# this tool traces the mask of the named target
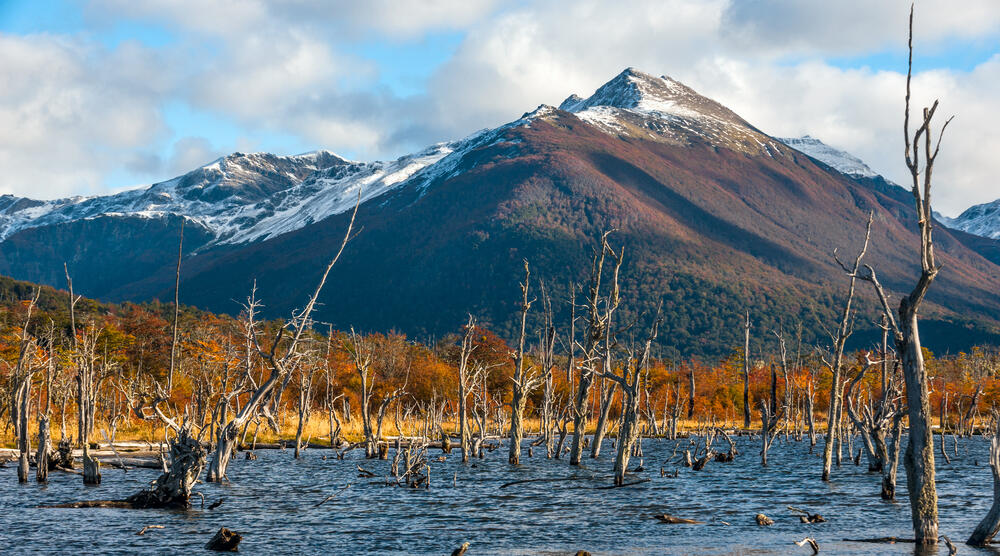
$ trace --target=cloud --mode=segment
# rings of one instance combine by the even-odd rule
[[[0,192],[37,195],[42,191],[46,197],[102,191],[104,175],[121,164],[129,149],[147,145],[167,132],[156,105],[168,83],[153,70],[159,65],[156,55],[130,42],[110,51],[78,40],[48,35],[15,36],[0,34],[0,84],[0,159],[4,171],[0,178]]]
[[[856,154],[896,181],[906,176],[899,155],[902,73],[835,67],[825,60],[904,48],[908,2],[789,0],[591,0],[503,3],[492,0],[427,0],[403,3],[302,0],[95,0],[87,5],[86,20],[95,32],[70,36],[0,36],[0,139],[0,190],[45,197],[101,190],[104,179],[117,170],[164,180],[230,150],[245,150],[270,134],[364,158],[391,157],[512,120],[541,103],[556,104],[571,93],[586,95],[627,66],[670,75],[729,106],[767,132],[777,135],[811,134]],[[959,114],[945,140],[939,165],[939,208],[948,214],[994,197],[992,181],[1000,166],[989,154],[996,151],[1000,118],[993,102],[1000,79],[997,58],[970,71],[942,70],[920,72],[914,81],[921,103],[940,96],[944,112]],[[988,41],[1000,35],[1000,7],[990,0],[967,0],[960,10],[945,0],[922,0],[916,9],[917,56],[953,41]],[[457,33],[465,38],[441,66],[421,69],[427,77],[425,93],[401,97],[381,85],[379,61],[366,56],[363,45],[375,43],[397,49],[420,48],[422,40],[436,33]],[[201,129],[167,129],[162,110],[169,103],[181,103],[233,125],[239,138],[220,139]],[[154,48],[129,41],[107,48],[94,38],[103,30],[137,21],[170,29],[171,40]]]
[[[906,21],[911,2],[894,0],[878,2],[867,0],[840,0],[833,2],[822,0],[741,0],[732,2],[725,11],[722,33],[728,41],[744,50],[748,48],[777,55],[792,53],[799,55],[815,54],[829,56],[860,54],[873,49],[902,48],[906,40]],[[965,0],[957,10],[955,3],[947,0],[923,0],[916,5],[914,31],[924,45],[951,38],[970,39],[997,32],[1000,21],[1000,11],[993,0]]]

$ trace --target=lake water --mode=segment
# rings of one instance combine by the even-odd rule
[[[674,441],[645,440],[645,471],[629,479],[650,478],[649,482],[618,489],[595,489],[612,483],[613,451],[609,446],[600,460],[585,459],[583,467],[571,469],[565,461],[524,455],[520,468],[507,465],[505,448],[464,466],[456,449],[441,463],[434,461],[441,452],[431,450],[431,489],[419,490],[383,486],[384,480],[358,478],[357,463],[381,475],[389,475],[389,461],[366,461],[357,449],[339,461],[327,450],[310,449],[297,461],[290,451],[260,450],[258,461],[245,461],[241,453],[229,468],[230,484],[198,484],[208,504],[224,498],[218,509],[181,511],[96,509],[42,509],[37,506],[92,499],[125,498],[157,476],[156,470],[104,468],[102,486],[84,487],[80,476],[54,472],[48,485],[18,485],[13,463],[0,470],[0,551],[7,553],[198,553],[221,525],[245,535],[239,551],[248,554],[447,554],[467,540],[471,545],[468,554],[572,554],[581,549],[600,554],[811,554],[811,549],[791,544],[810,535],[818,540],[822,554],[913,554],[913,545],[846,543],[844,538],[912,537],[904,471],[900,465],[897,503],[887,503],[878,498],[880,477],[846,460],[828,484],[820,481],[820,445],[811,456],[806,442],[776,440],[769,453],[770,466],[759,465],[759,440],[736,438],[741,453],[733,463],[712,462],[701,472],[681,467],[678,478],[660,478],[660,465],[671,471],[678,466],[666,462],[674,449]],[[988,442],[977,438],[960,440],[960,454],[946,465],[938,455],[938,484],[941,531],[959,545],[961,553],[988,552],[968,548],[963,542],[991,505],[992,479],[988,463]],[[707,522],[700,525],[666,525],[651,517],[660,512]],[[803,525],[788,504],[824,515],[828,523]],[[502,484],[521,479],[569,477],[581,480],[525,483],[501,489]],[[771,527],[757,527],[753,516],[762,512],[776,521]],[[349,483],[351,487],[320,506],[314,505]],[[147,525],[164,525],[141,536],[135,534]]]

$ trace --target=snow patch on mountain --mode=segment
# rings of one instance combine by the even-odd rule
[[[455,173],[460,161],[470,151],[502,140],[506,130],[516,126],[524,126],[553,112],[552,106],[541,108],[499,128],[483,130],[458,141],[436,144],[421,151],[390,161],[360,162],[347,160],[325,150],[293,156],[279,156],[267,153],[236,153],[213,161],[182,176],[146,187],[104,196],[76,197],[47,201],[38,201],[6,195],[0,197],[0,241],[24,229],[108,216],[113,217],[159,218],[179,216],[208,230],[215,238],[207,245],[248,243],[280,235],[351,209],[359,199],[364,202],[411,183],[420,189]]]
[[[949,227],[961,230],[972,234],[993,239],[1000,239],[1000,199],[986,203],[972,206],[956,217],[942,220]]]
[[[859,158],[844,151],[832,147],[813,137],[807,135],[799,138],[775,138],[779,141],[813,158],[818,160],[844,174],[854,177],[874,177],[879,176]]]

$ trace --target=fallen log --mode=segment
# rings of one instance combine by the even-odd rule
[[[594,487],[595,490],[601,490],[618,488],[636,485],[652,481],[651,479],[647,478],[619,485],[606,485],[602,486]]]
[[[654,515],[654,517],[663,523],[670,524],[703,524],[704,522],[699,521],[691,519],[683,518],[678,517],[667,514],[662,514],[658,515]]]
[[[527,479],[514,481],[506,483],[500,486],[501,489],[520,484],[539,482],[557,482],[566,481],[585,480],[592,479],[592,477],[578,477],[572,476],[570,477],[547,478]]]

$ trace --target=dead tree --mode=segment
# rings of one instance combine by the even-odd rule
[[[595,459],[599,457],[607,431],[607,427],[611,411],[617,392],[617,384],[602,377],[597,396],[599,404],[598,411],[598,418],[595,424],[595,429],[591,446],[591,458]],[[613,367],[612,359],[610,349],[605,357],[604,373],[608,373]]]
[[[762,466],[767,466],[767,457],[769,448],[774,439],[778,434],[780,430],[779,425],[781,421],[781,417],[780,412],[774,412],[766,401],[761,400],[759,405],[762,425],[761,434],[762,447],[760,453]]]
[[[207,455],[205,448],[199,440],[191,435],[191,426],[185,422],[175,431],[176,435],[170,443],[170,464],[168,470],[155,480],[150,487],[130,497],[128,501],[136,508],[189,508],[192,489],[205,466]]]
[[[605,232],[601,239],[600,253],[594,253],[588,297],[588,322],[583,345],[584,360],[580,368],[580,375],[573,406],[574,431],[571,444],[570,465],[580,465],[589,416],[588,403],[592,387],[600,364],[600,348],[607,336],[607,330],[620,302],[620,294],[618,278],[623,257],[613,251],[607,241],[610,232]],[[609,254],[615,262],[611,277],[612,282],[606,298],[601,295],[601,288],[605,259]]]
[[[671,440],[676,440],[678,436],[678,427],[681,414],[682,399],[681,392],[681,384],[679,380],[675,385],[674,402],[673,408],[669,413],[670,418],[667,427],[667,437]],[[669,386],[665,395],[665,405],[666,405],[669,392]]]
[[[11,416],[14,423],[19,453],[17,472],[19,483],[27,483],[29,479],[30,440],[28,427],[31,397],[31,386],[34,375],[38,368],[36,351],[37,343],[29,332],[32,314],[40,294],[40,289],[36,289],[27,306],[26,315],[21,330],[18,347],[18,354],[11,378],[11,389],[14,394],[13,402],[11,408]]]
[[[616,458],[614,468],[614,486],[624,486],[625,475],[633,447],[640,434],[639,422],[640,378],[641,369],[648,365],[652,345],[656,338],[660,321],[661,302],[655,315],[641,355],[636,358],[634,353],[629,353],[623,374],[619,375],[605,371],[605,377],[617,383],[623,392],[623,414],[618,438]]]
[[[146,488],[124,500],[100,500],[62,504],[53,507],[78,508],[104,507],[137,509],[166,508],[189,509],[192,490],[205,465],[207,455],[204,447],[200,441],[191,435],[191,426],[187,421],[179,425],[167,416],[166,424],[176,432],[170,443],[169,467],[165,467],[164,472]]]
[[[520,456],[521,444],[523,437],[523,416],[528,397],[532,391],[539,385],[541,379],[536,369],[529,365],[526,369],[525,360],[526,322],[528,312],[533,302],[528,300],[530,272],[528,262],[524,261],[525,278],[520,287],[522,295],[520,332],[518,347],[515,356],[515,367],[512,379],[512,388],[509,455],[508,460],[511,465],[518,465]]]
[[[749,349],[750,343],[750,333],[751,325],[749,308],[746,312],[744,327],[745,336],[744,349],[743,376],[743,397],[744,429],[749,429],[751,424],[751,405],[749,383],[750,365],[750,353]]]
[[[785,437],[787,439],[792,417],[792,391],[791,384],[789,380],[789,371],[787,357],[787,350],[785,340],[783,335],[783,331],[779,326],[779,330],[774,332],[778,342],[778,352],[784,386],[783,400],[782,404],[783,408]],[[772,374],[772,381],[776,383],[775,377]]]
[[[864,403],[855,401],[854,391],[874,362],[866,355],[865,361],[857,375],[848,383],[845,392],[849,417],[861,435],[864,447],[869,459],[869,471],[882,473],[881,497],[886,500],[893,500],[895,492],[895,481],[899,450],[899,438],[901,434],[901,420],[904,413],[902,406],[902,388],[897,362],[894,366],[894,373],[886,376],[878,399]],[[883,351],[883,359],[880,363],[884,366],[888,355]]]
[[[178,340],[179,308],[179,291],[180,271],[183,249],[183,236],[185,219],[182,217],[180,227],[180,235],[175,277],[174,306],[174,310],[172,326],[172,336],[169,366],[167,384],[167,392],[172,391],[173,382],[173,378],[175,370],[176,355]]]
[[[380,374],[379,369],[385,372],[386,363],[391,367],[397,366],[388,359],[394,359],[396,354],[387,343],[378,346],[373,337],[359,336],[352,327],[349,341],[345,341],[343,347],[350,357],[361,384],[361,391],[359,395],[361,406],[361,416],[366,458],[371,459],[379,457],[382,428],[386,412],[392,403],[404,395],[406,384],[401,388],[397,388],[385,395],[375,408],[373,405],[376,385]],[[383,357],[380,362],[376,356]]]
[[[48,339],[48,351],[44,377],[45,393],[45,403],[44,410],[39,410],[37,415],[38,429],[38,445],[36,455],[36,481],[40,483],[47,482],[50,463],[51,441],[50,437],[51,403],[53,376],[55,369],[55,349],[54,345],[55,331],[55,324],[50,320]]]
[[[89,434],[91,429],[93,416],[93,378],[91,374],[92,370],[80,353],[79,344],[76,328],[75,309],[76,304],[82,296],[74,296],[72,281],[65,262],[64,269],[68,287],[72,350],[77,370],[76,378],[77,388],[77,410],[78,442],[83,448],[83,478],[84,484],[99,484],[101,480],[99,468],[100,462],[90,456],[89,447]]]
[[[251,392],[250,397],[233,419],[219,429],[216,442],[216,448],[210,463],[207,478],[211,482],[220,482],[226,478],[226,471],[237,441],[240,429],[252,418],[256,416],[258,409],[279,381],[283,379],[290,370],[290,366],[297,353],[298,346],[311,322],[310,317],[330,271],[339,259],[350,238],[360,201],[360,194],[359,200],[355,207],[342,242],[338,250],[325,269],[314,292],[303,309],[292,317],[287,326],[282,326],[273,340],[270,350],[266,351],[260,346],[252,316],[248,327],[249,335],[248,342],[253,345],[257,353],[266,363],[270,371],[268,377]],[[284,336],[288,329],[294,329],[292,338],[283,356],[278,356],[278,350]],[[254,306],[256,302],[253,293],[247,305]]]
[[[845,344],[853,331],[852,322],[852,306],[856,288],[857,273],[860,268],[870,240],[873,212],[869,214],[864,240],[852,267],[849,267],[839,260],[836,249],[833,256],[835,260],[848,275],[849,281],[845,297],[844,306],[836,333],[831,338],[833,342],[831,360],[822,359],[832,373],[829,410],[823,456],[822,480],[829,481],[831,471],[833,447],[840,435],[840,423],[842,415],[843,392],[842,375]]]
[[[687,419],[692,420],[694,416],[696,396],[695,373],[695,365],[689,365],[688,380],[688,388]]]
[[[993,500],[990,510],[977,526],[967,541],[970,546],[987,547],[1000,528],[1000,413],[993,411],[993,431],[990,447],[990,465],[993,477]]]
[[[554,448],[553,439],[554,417],[554,379],[556,332],[551,301],[543,282],[540,283],[543,305],[543,326],[540,332],[539,355],[539,362],[541,366],[541,379],[543,386],[543,395],[541,413],[541,437],[546,449],[546,458],[552,458]]]
[[[808,375],[806,387],[804,394],[806,419],[810,445],[810,452],[811,454],[816,443],[815,412],[815,390],[816,370],[816,366],[810,366],[809,370],[807,371]]]
[[[315,361],[305,361],[303,365],[298,365],[298,375],[299,379],[298,390],[298,416],[295,440],[294,456],[297,460],[301,456],[302,444],[302,438],[305,426],[308,422],[312,412],[313,390],[313,381],[315,373]],[[330,346],[333,338],[328,338],[327,343],[327,352],[326,359],[329,360]]]
[[[931,124],[938,105],[937,99],[930,107],[923,110],[922,122],[910,139],[910,87],[912,72],[912,43],[913,11],[912,6],[909,21],[908,60],[904,120],[905,160],[912,178],[911,189],[914,199],[920,234],[920,254],[921,274],[912,291],[901,298],[896,312],[898,320],[894,317],[888,297],[870,265],[865,265],[867,273],[859,276],[873,285],[889,324],[900,360],[905,381],[909,429],[908,444],[904,460],[916,544],[936,544],[938,539],[938,522],[934,452],[928,379],[923,357],[918,327],[918,311],[939,270],[935,260],[932,236],[933,216],[930,199],[933,168],[944,132],[951,118],[941,127],[937,141],[933,146]],[[920,152],[923,139],[924,162],[921,169]]]
[[[476,325],[474,317],[470,314],[462,337],[458,365],[458,409],[460,445],[463,463],[468,462],[470,454],[470,428],[468,420],[468,398],[471,390],[474,386],[474,379],[472,375],[470,366],[472,353],[475,349],[474,336]]]

